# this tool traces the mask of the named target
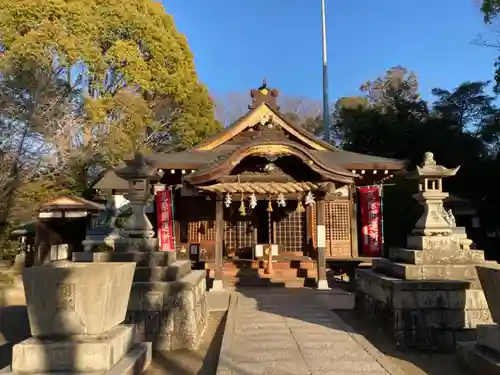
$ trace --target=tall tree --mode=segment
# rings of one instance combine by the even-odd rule
[[[465,131],[476,132],[480,131],[489,125],[498,112],[494,103],[497,98],[485,92],[490,82],[484,82],[478,81],[476,82],[464,82],[452,91],[438,88],[433,89],[432,93],[436,98],[433,107],[434,115],[455,125],[459,131]]]
[[[360,89],[371,104],[383,110],[391,108],[394,109],[398,102],[415,102],[419,100],[418,87],[418,83],[416,75],[405,68],[400,66],[396,66],[389,69],[381,76],[372,81],[368,81],[361,85]]]
[[[28,194],[32,200],[35,189],[25,189],[28,193],[21,191],[29,184],[51,190],[66,188],[82,190],[94,172],[106,164],[114,163],[138,149],[161,150],[190,147],[217,130],[220,124],[214,119],[213,106],[205,86],[198,81],[191,52],[184,36],[177,31],[171,16],[167,14],[160,3],[149,0],[132,0],[124,2],[117,0],[45,0],[3,0],[0,9],[0,140],[1,170],[5,172],[0,179],[0,223],[10,220],[19,197]]]
[[[151,130],[164,135],[153,137],[158,143],[153,147],[162,148],[174,142],[182,147],[189,147],[214,132],[219,127],[213,116],[213,109],[206,88],[198,82],[191,53],[185,37],[177,31],[171,16],[166,14],[161,4],[148,0],[134,0],[125,2],[117,0],[106,0],[102,1],[52,0],[41,2],[34,0],[5,0],[0,11],[0,28],[2,32],[2,52],[0,68],[4,76],[21,66],[66,80],[68,85],[81,91],[83,112],[87,119],[86,144],[98,139],[108,146],[104,153],[112,158],[121,145],[125,154],[140,146]]]

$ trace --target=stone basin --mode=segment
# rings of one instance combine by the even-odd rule
[[[79,335],[99,335],[105,332],[124,321],[126,313],[136,263],[75,263],[64,261],[24,269],[22,274],[31,332],[33,336],[46,339],[57,338]]]
[[[489,307],[492,318],[495,323],[500,324],[500,264],[488,264],[484,265],[476,266],[478,276]]]

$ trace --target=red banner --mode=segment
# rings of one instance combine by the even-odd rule
[[[362,249],[362,254],[366,256],[378,257],[381,256],[382,250],[382,228],[381,205],[381,195],[379,187],[360,187],[359,190],[360,216],[361,221]]]
[[[166,189],[156,193],[156,200],[157,222],[158,233],[159,249],[161,251],[175,251],[174,244],[173,222],[172,197],[170,190]]]

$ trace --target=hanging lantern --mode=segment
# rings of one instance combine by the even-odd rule
[[[278,207],[286,207],[286,201],[284,196],[283,193],[281,193],[278,195],[277,202]]]
[[[239,210],[240,215],[242,216],[246,216],[246,211],[244,201],[244,195],[242,194],[241,196],[241,200]]]
[[[257,200],[255,194],[256,193],[252,193],[250,197],[249,208],[254,210],[257,205]]]
[[[302,200],[300,199],[298,199],[297,203],[296,212],[297,212],[301,213],[305,211],[305,209],[302,203]]]
[[[273,212],[272,203],[270,196],[268,199],[268,206],[266,210],[268,212]]]
[[[306,196],[304,200],[305,205],[309,206],[310,205],[314,204],[315,200],[314,195],[309,191]]]

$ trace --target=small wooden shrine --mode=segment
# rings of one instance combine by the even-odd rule
[[[174,214],[174,235],[177,248],[189,249],[191,244],[198,244],[206,255],[207,261],[220,259],[215,253],[246,259],[258,257],[262,245],[274,244],[273,249],[280,253],[299,252],[313,257],[320,256],[318,249],[328,258],[350,258],[358,256],[358,232],[356,198],[356,185],[371,185],[386,179],[405,165],[403,161],[354,153],[342,150],[319,139],[299,126],[285,119],[277,104],[278,91],[264,85],[250,92],[252,100],[248,113],[231,125],[191,150],[174,153],[151,155],[147,157],[149,163],[165,172],[160,183],[173,188]],[[110,170],[96,185],[96,189],[123,190],[128,185]]]

